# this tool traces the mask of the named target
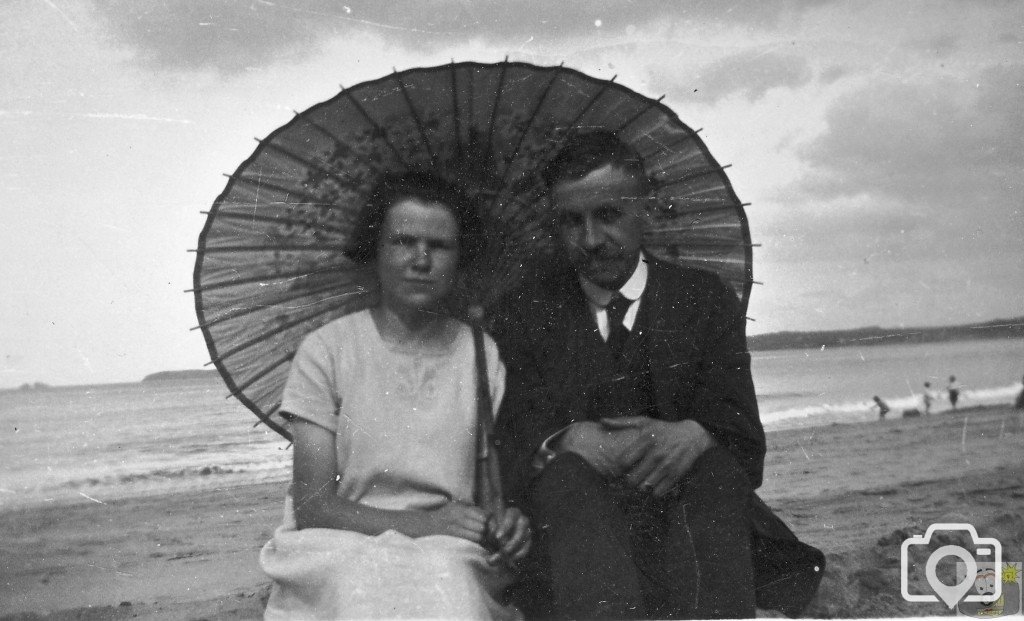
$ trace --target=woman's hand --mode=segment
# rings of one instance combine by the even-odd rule
[[[478,507],[452,501],[436,509],[427,511],[429,534],[437,534],[458,537],[482,544],[486,535],[487,523],[486,513]]]
[[[503,512],[492,515],[487,524],[487,539],[494,542],[500,548],[487,559],[492,565],[502,562],[511,568],[515,568],[516,564],[525,558],[531,547],[532,533],[528,520],[518,508],[506,508]]]

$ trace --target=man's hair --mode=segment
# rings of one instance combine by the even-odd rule
[[[479,254],[483,245],[483,230],[477,205],[455,186],[431,174],[419,172],[410,172],[401,174],[386,173],[372,192],[358,222],[353,230],[349,247],[345,254],[355,262],[364,264],[376,261],[377,249],[388,210],[403,199],[418,199],[424,202],[440,204],[452,213],[458,225],[459,261],[462,265],[473,262]]]
[[[642,158],[613,132],[601,130],[572,134],[558,153],[544,168],[541,175],[548,189],[560,181],[581,179],[593,171],[610,164],[629,173],[638,180],[644,193],[649,191],[652,184],[646,173]]]

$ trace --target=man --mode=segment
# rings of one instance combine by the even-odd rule
[[[736,295],[712,274],[665,265],[642,251],[641,243],[651,187],[639,157],[609,132],[593,132],[573,137],[544,172],[561,239],[573,269],[540,278],[513,298],[494,332],[508,369],[508,387],[496,429],[507,495],[529,513],[539,536],[538,554],[518,595],[529,615],[574,618],[617,618],[754,617],[756,604],[796,614],[812,597],[824,567],[821,552],[800,543],[752,492],[761,482],[765,442],[749,370],[744,321]],[[541,586],[550,589],[550,603],[534,596]]]
[[[956,377],[951,375],[949,378],[949,382],[947,386],[947,392],[952,409],[957,410],[957,405],[961,391],[961,385],[957,382]]]

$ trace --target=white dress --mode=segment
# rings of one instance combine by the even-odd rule
[[[367,310],[334,321],[306,337],[292,363],[281,409],[335,432],[339,481],[338,494],[350,500],[383,509],[431,509],[453,500],[472,503],[476,438],[476,370],[472,334],[467,325],[451,321],[449,345],[430,350],[401,348],[382,340]],[[261,552],[260,565],[274,581],[265,619],[418,618],[471,619],[517,619],[519,611],[496,601],[511,576],[486,562],[487,550],[468,540],[447,536],[411,538],[391,530],[375,537],[344,530],[315,528],[296,530],[290,494],[285,503],[285,521]],[[492,396],[497,407],[504,389],[504,370],[493,341],[487,337],[485,345]]]

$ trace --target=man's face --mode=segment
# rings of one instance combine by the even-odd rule
[[[583,178],[556,182],[551,189],[551,200],[557,215],[559,235],[577,272],[598,286],[610,290],[617,290],[628,280],[637,264],[646,214],[646,198],[643,194],[641,182],[622,168],[610,164],[593,171]]]

